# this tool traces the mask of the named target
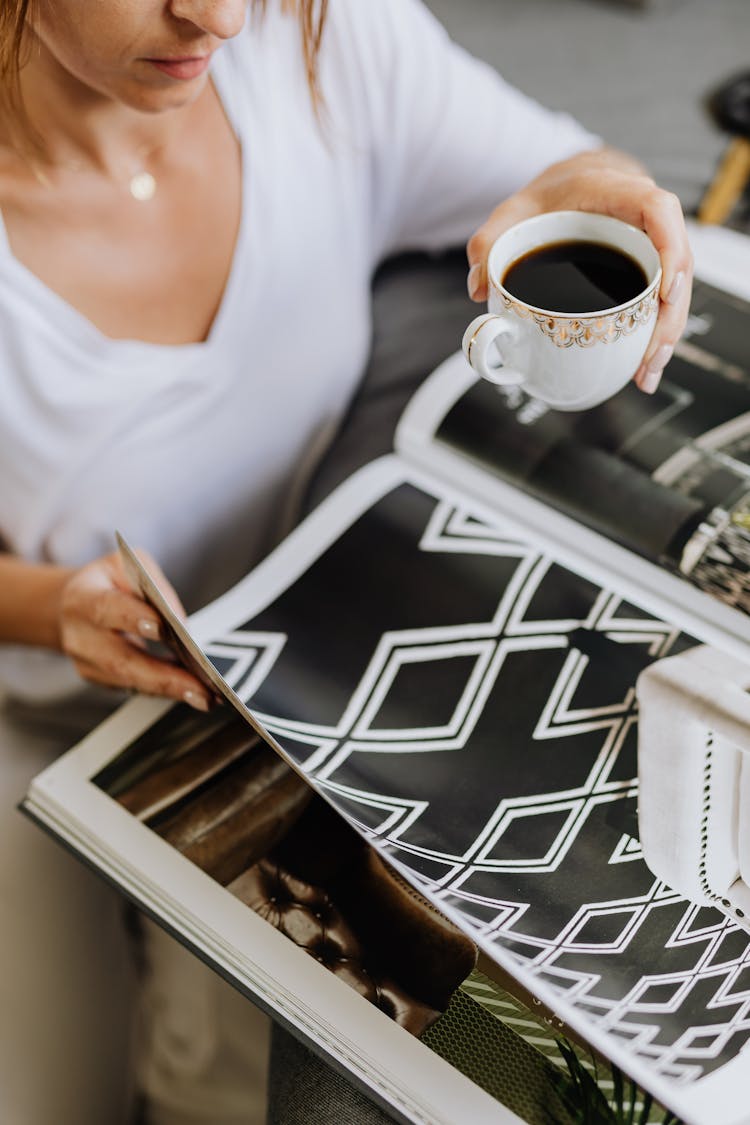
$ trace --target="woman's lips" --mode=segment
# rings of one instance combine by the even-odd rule
[[[210,54],[176,59],[161,59],[149,58],[147,61],[156,68],[173,78],[183,81],[193,79],[203,74],[208,68],[211,58]]]

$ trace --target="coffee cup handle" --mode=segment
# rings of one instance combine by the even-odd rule
[[[505,317],[491,313],[485,313],[475,318],[468,326],[463,336],[462,347],[465,357],[471,366],[480,376],[497,385],[516,385],[522,383],[525,378],[524,373],[505,365],[500,342],[503,337],[509,342],[516,338],[516,329]],[[490,363],[489,358],[490,348],[495,344],[495,354],[501,359],[501,363]]]

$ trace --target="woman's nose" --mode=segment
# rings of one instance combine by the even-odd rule
[[[170,8],[174,17],[192,23],[203,32],[222,40],[229,39],[237,35],[243,27],[246,13],[246,0],[171,0]]]

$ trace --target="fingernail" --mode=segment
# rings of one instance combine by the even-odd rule
[[[186,690],[183,695],[183,701],[194,709],[203,712],[208,712],[210,708],[209,703],[205,696],[191,690]]]
[[[675,304],[678,300],[684,285],[685,279],[685,275],[682,270],[675,275],[664,302],[671,305]]]
[[[468,293],[471,299],[476,299],[479,290],[481,269],[479,263],[475,263],[470,269],[467,278],[467,287]]]
[[[645,366],[647,376],[656,372],[660,375],[664,368],[672,357],[673,349],[670,345],[661,345],[653,354],[650,358],[646,360]]]
[[[635,377],[636,383],[642,391],[648,394],[653,394],[657,389],[662,376],[663,370],[673,355],[673,348],[668,345],[661,345],[653,354],[639,369]]]
[[[655,369],[657,370],[646,369],[638,381],[638,385],[641,390],[648,394],[652,394],[657,390],[662,374],[663,369]]]
[[[158,641],[161,637],[161,629],[157,623],[149,619],[141,619],[138,623],[138,632],[141,637],[154,641]]]

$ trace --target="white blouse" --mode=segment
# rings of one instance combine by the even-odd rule
[[[370,342],[370,282],[375,265],[393,250],[458,245],[485,219],[494,206],[549,164],[599,142],[567,116],[549,112],[505,84],[494,71],[456,46],[418,0],[332,0],[321,53],[322,119],[315,118],[306,84],[296,21],[270,8],[264,20],[255,19],[214,57],[212,78],[242,145],[242,216],[230,277],[206,342],[173,347],[107,337],[14,258],[4,234],[0,234],[0,546],[26,558],[75,566],[113,549],[113,529],[155,554],[190,609],[205,603],[243,575],[268,550],[287,525],[304,482],[340,419],[364,369]],[[0,686],[47,695],[68,682],[60,658],[6,646],[0,650]]]

